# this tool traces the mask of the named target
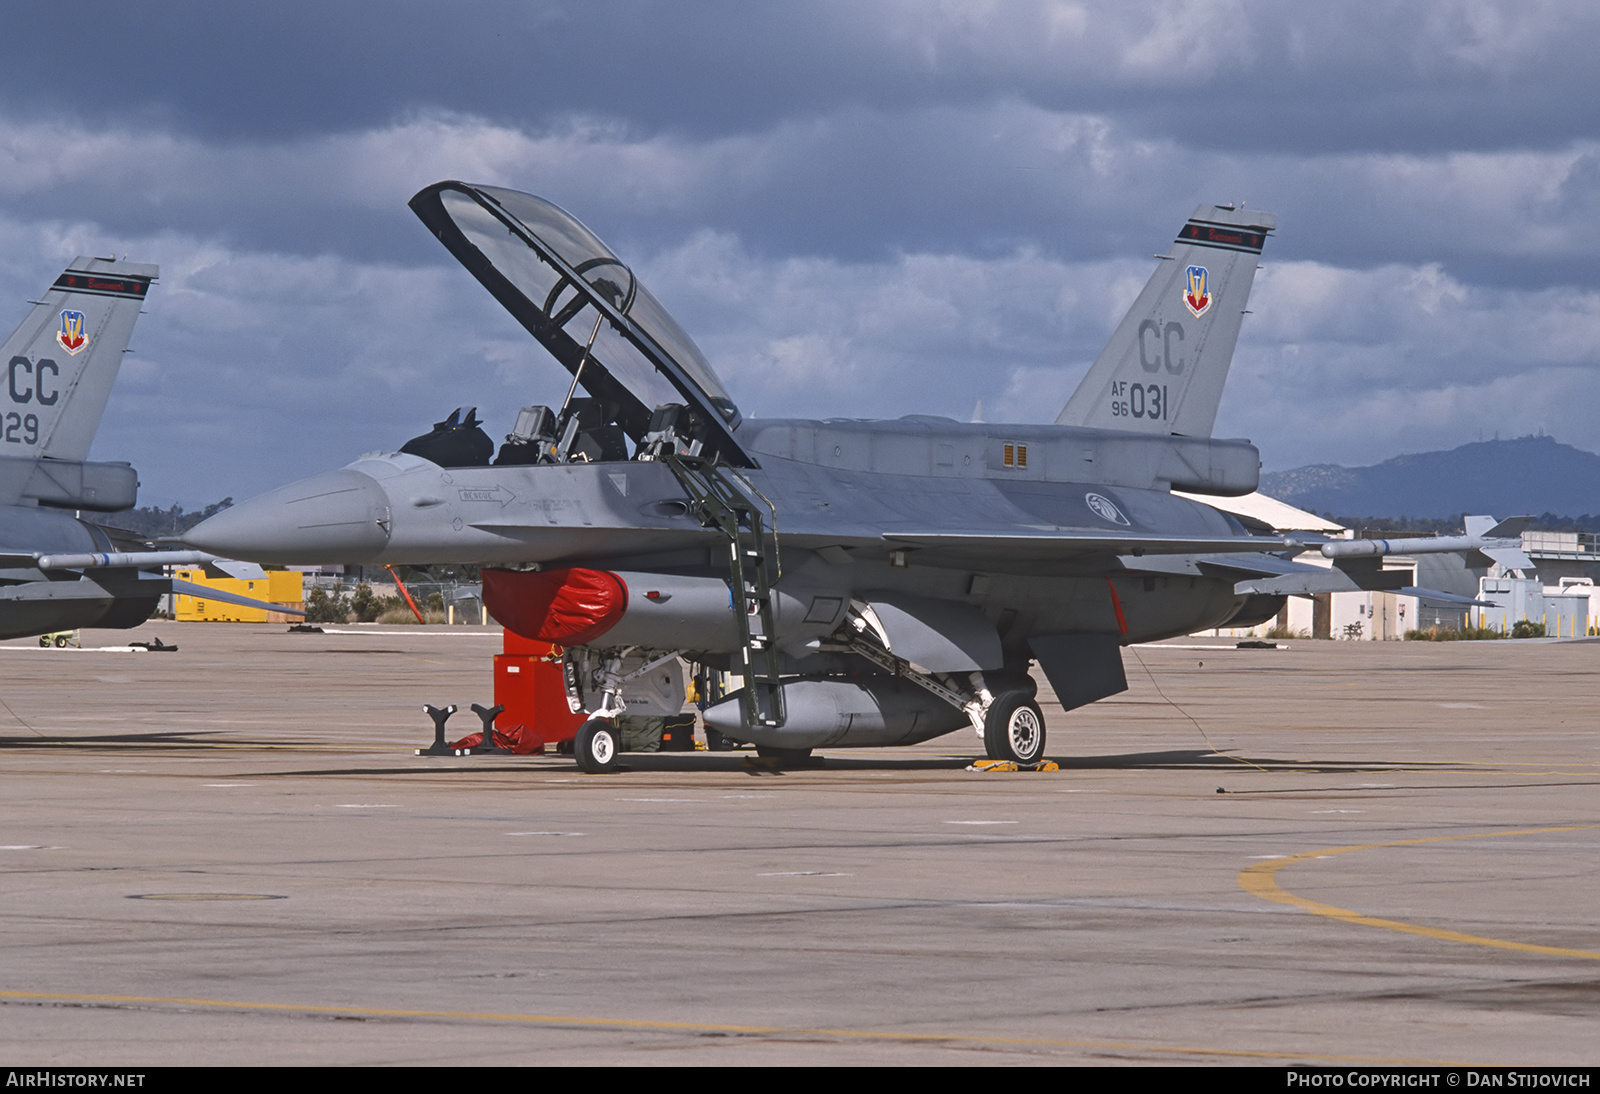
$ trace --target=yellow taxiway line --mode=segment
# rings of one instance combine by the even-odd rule
[[[1165,1045],[1125,1042],[1040,1039],[990,1036],[961,1033],[914,1033],[833,1028],[766,1026],[553,1015],[355,1007],[196,998],[0,991],[0,1001],[159,1005],[307,1014],[490,1022],[640,1031],[794,1036],[799,1035],[909,1043],[965,1043],[1026,1048],[1066,1048],[1179,1055],[1396,1066],[1472,1066],[1453,1062],[1195,1046]]]
[[[1241,871],[1236,879],[1240,887],[1257,896],[1319,915],[1358,925],[1383,928],[1435,939],[1538,954],[1600,960],[1600,952],[1540,945],[1474,935],[1366,915],[1302,897],[1281,888],[1275,878],[1279,870],[1305,861],[1353,852],[1451,841],[1508,837],[1595,829],[1600,825],[1568,826],[1432,837],[1321,849],[1263,861]]]

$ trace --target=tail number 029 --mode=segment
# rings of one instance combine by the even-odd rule
[[[39,422],[36,414],[19,415],[15,412],[5,414],[3,422],[3,440],[8,443],[36,444],[39,437]]]

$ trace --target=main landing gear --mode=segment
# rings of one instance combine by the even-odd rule
[[[987,756],[991,759],[1010,761],[1022,764],[1036,763],[1043,757],[1046,737],[1044,722],[1040,708],[1032,699],[1022,695],[1012,694],[997,697],[984,717],[984,743]]]

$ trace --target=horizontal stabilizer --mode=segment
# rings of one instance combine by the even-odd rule
[[[1413,596],[1432,601],[1454,604],[1461,606],[1496,607],[1495,603],[1478,599],[1473,597],[1449,593],[1444,591],[1412,586],[1407,586],[1397,591],[1402,595]]]
[[[1346,575],[1361,589],[1367,591],[1392,591],[1406,585],[1414,576],[1414,569],[1408,568],[1384,569],[1380,558],[1362,558],[1344,559],[1335,559],[1333,569]]]
[[[1371,591],[1398,591],[1414,580],[1414,570],[1408,569],[1381,570],[1376,558],[1330,568],[1306,567],[1300,571],[1272,577],[1254,578],[1236,583],[1235,592],[1240,595],[1308,595],[1320,593]]]

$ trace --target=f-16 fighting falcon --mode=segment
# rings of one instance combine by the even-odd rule
[[[374,454],[228,509],[193,529],[185,539],[200,549],[270,563],[482,563],[485,606],[510,631],[564,647],[569,702],[589,715],[574,746],[585,771],[616,765],[616,716],[632,712],[664,665],[729,670],[743,683],[704,712],[707,728],[777,756],[799,757],[818,747],[907,745],[968,727],[991,758],[1036,762],[1045,752],[1045,727],[1028,669],[1036,661],[1068,711],[1126,689],[1121,646],[1272,618],[1290,594],[1408,584],[1373,556],[1339,557],[1331,569],[1292,562],[1307,546],[1173,492],[1236,497],[1256,490],[1260,461],[1254,445],[1210,436],[1271,215],[1228,205],[1197,208],[1054,425],[965,424],[947,418],[747,420],[692,340],[618,256],[576,218],[540,197],[449,180],[423,189],[409,204],[426,226],[572,377],[559,407],[523,407],[499,452],[472,414],[454,414],[398,452]]]
[[[146,621],[162,596],[173,591],[198,591],[215,600],[287,609],[141,571],[161,565],[218,561],[194,552],[118,552],[112,532],[74,516],[73,512],[112,513],[131,508],[137,500],[137,472],[127,463],[86,460],[142,305],[158,273],[158,266],[79,256],[55,281],[0,350],[6,362],[5,387],[0,394],[0,639],[90,627],[132,628]],[[239,576],[261,571],[233,566],[229,570]]]

